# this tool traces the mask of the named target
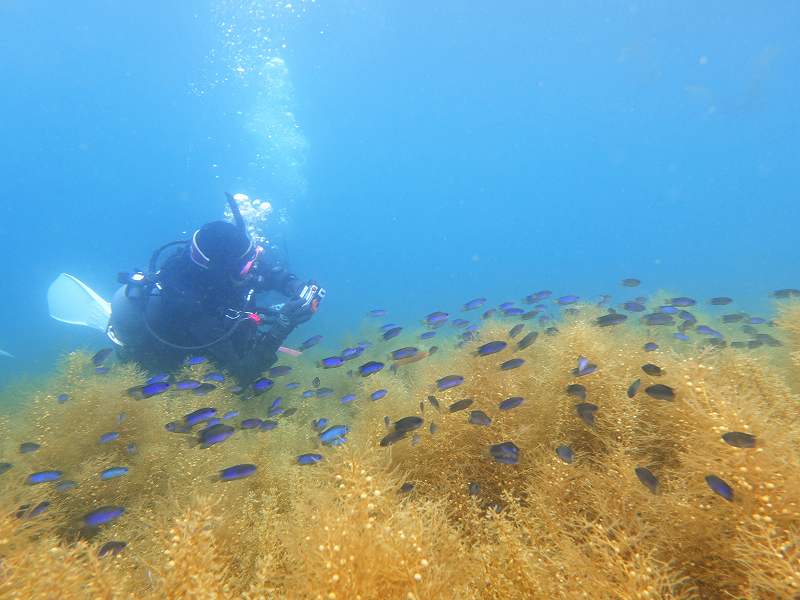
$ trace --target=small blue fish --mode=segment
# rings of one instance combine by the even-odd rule
[[[517,407],[523,403],[524,399],[521,397],[510,397],[505,400],[501,401],[497,407],[501,410],[510,410]]]
[[[120,517],[125,511],[125,507],[115,506],[103,506],[86,514],[83,519],[85,524],[89,527],[97,527]]]
[[[61,471],[53,470],[46,471],[41,471],[32,473],[26,478],[25,485],[34,485],[56,481],[61,478],[63,474]]]
[[[398,326],[396,323],[387,323],[381,326],[380,325],[380,329],[383,333],[384,332]]]
[[[31,453],[37,451],[41,446],[40,444],[33,442],[25,442],[20,444],[19,448],[19,452],[23,454]]]
[[[374,317],[376,318],[385,316],[388,312],[384,309],[373,309],[369,311],[368,311],[367,315],[370,317]]]
[[[642,303],[631,301],[623,303],[622,308],[630,312],[641,312],[647,309]]]
[[[717,338],[722,338],[723,336],[721,333],[715,330],[708,326],[704,325],[699,325],[696,329],[697,332],[704,335],[708,335]]]
[[[346,348],[340,353],[340,358],[345,361],[350,360],[358,356],[364,352],[364,348],[360,346]]]
[[[222,416],[223,421],[224,420],[225,420],[237,417],[239,415],[239,411],[237,410],[232,410],[227,412]]]
[[[469,416],[468,421],[471,424],[482,426],[490,426],[493,420],[484,412],[480,410],[475,410],[471,411]]]
[[[255,429],[260,427],[262,423],[262,420],[258,418],[249,418],[244,420],[240,423],[240,427],[245,430],[248,429]]]
[[[425,325],[436,328],[442,325],[446,322],[449,317],[448,313],[440,311],[435,312],[431,313],[425,317],[424,322]]]
[[[387,395],[388,391],[387,389],[378,389],[370,394],[370,396],[371,400],[376,401],[380,399],[381,399]]]
[[[260,431],[269,431],[278,427],[278,422],[271,420],[264,420],[261,424],[260,428],[259,426]]]
[[[205,421],[215,416],[217,412],[215,408],[207,407],[198,409],[184,416],[184,420],[187,426],[191,427],[203,421]]]
[[[506,310],[512,307],[513,307],[514,303],[513,301],[508,301],[501,303],[498,305],[498,309],[502,311]]]
[[[460,375],[452,374],[453,375],[448,375],[441,378],[436,381],[436,385],[439,390],[444,390],[459,386],[463,383],[464,377]]]
[[[385,331],[382,335],[383,340],[388,340],[393,338],[400,334],[403,328],[399,326],[395,326]]]
[[[120,412],[117,416],[117,423],[120,424],[127,418],[127,413],[125,412]]]
[[[675,314],[679,312],[679,309],[675,306],[667,305],[669,306],[660,306],[659,309],[660,312],[666,314]]]
[[[214,381],[219,383],[223,383],[225,381],[225,377],[221,373],[215,372],[210,372],[203,377],[203,381]]]
[[[13,467],[13,463],[3,462],[1,463],[0,464],[0,475],[4,474],[6,472]]]
[[[36,506],[32,509],[28,515],[29,519],[35,517],[45,512],[50,505],[50,502],[45,500],[41,502]]]
[[[497,313],[496,309],[492,308],[487,310],[482,314],[482,319],[486,320],[491,318]]]
[[[576,295],[564,295],[566,296],[559,297],[556,301],[557,304],[562,305],[566,305],[573,304],[579,301],[580,297]]]
[[[419,339],[424,340],[430,339],[437,335],[437,331],[433,330],[434,331],[427,331],[421,334],[420,333]]]
[[[222,469],[219,473],[219,481],[230,481],[248,477],[254,474],[257,468],[255,464],[240,464]]]
[[[649,342],[644,344],[643,349],[647,352],[651,352],[657,350],[659,346],[655,343],[653,342]]]
[[[99,366],[95,368],[95,373],[99,375],[103,375],[108,373],[110,369],[108,368],[110,367],[103,366]]]
[[[663,313],[652,313],[642,317],[643,322],[647,325],[651,326],[672,325],[675,323],[674,318],[670,315]]]
[[[709,475],[704,478],[707,484],[711,490],[728,501],[732,501],[734,496],[734,491],[724,480],[714,475]]]
[[[473,310],[482,307],[486,302],[486,298],[476,298],[467,302],[462,306],[462,310],[465,311]]]
[[[519,448],[512,442],[504,442],[490,446],[490,455],[498,462],[504,464],[517,464],[519,460]]]
[[[235,431],[233,427],[222,424],[216,424],[207,427],[199,432],[198,433],[198,440],[201,444],[203,448],[207,448],[218,443],[220,443],[226,440],[233,435]]]
[[[674,334],[673,332],[673,337],[678,340],[686,342],[690,340],[689,336],[682,332],[675,332]]]
[[[314,396],[315,394],[315,390],[311,389],[310,390],[306,390],[301,393],[303,394],[301,394],[303,398],[310,398]]]
[[[383,369],[384,364],[376,361],[369,361],[369,362],[362,364],[358,369],[362,377],[366,377],[375,373]]]
[[[398,360],[415,356],[418,352],[418,349],[414,347],[404,347],[391,352],[391,358],[394,360]]]
[[[482,345],[477,348],[476,353],[479,356],[487,356],[501,351],[507,347],[507,342],[498,340],[496,341],[492,341]]]
[[[670,305],[678,307],[687,307],[695,305],[697,303],[694,299],[686,297],[678,297],[670,299]]]
[[[127,546],[127,542],[123,541],[112,540],[105,543],[99,548],[98,553],[98,557],[102,558],[108,555],[114,556],[118,554]]]
[[[187,358],[184,362],[185,365],[192,366],[200,364],[207,362],[207,358],[202,356],[193,356]]]
[[[66,402],[70,399],[69,395],[65,393],[63,393],[58,395],[56,399],[57,399],[58,403],[62,404]]]
[[[284,413],[286,411],[282,408],[280,407],[276,407],[270,409],[267,414],[268,417],[273,417],[278,416]]]
[[[561,445],[556,448],[556,454],[564,463],[571,464],[574,459],[574,454],[572,449],[568,446],[564,445]]]
[[[308,339],[303,342],[300,346],[300,350],[306,350],[316,345],[323,339],[323,335],[315,335]]]
[[[345,425],[337,425],[329,428],[319,434],[319,438],[322,443],[328,445],[332,445],[338,440],[344,438],[349,431],[349,428]]]
[[[253,383],[253,387],[254,391],[258,394],[262,393],[270,389],[275,383],[270,379],[262,377],[257,380]]]
[[[636,467],[634,471],[637,477],[642,484],[649,489],[651,493],[656,494],[658,486],[658,480],[650,470],[644,467]]]
[[[168,382],[164,381],[146,385],[141,388],[141,392],[144,398],[148,398],[162,393],[169,389],[170,385]]]
[[[290,390],[298,388],[300,384],[297,382],[289,382],[291,383],[287,383],[285,387]]]
[[[504,316],[510,317],[513,316],[519,316],[524,315],[526,311],[522,308],[518,307],[511,307],[502,310]]]
[[[168,423],[164,426],[167,431],[174,433],[186,433],[191,430],[191,426],[180,423],[176,421],[173,421]]]
[[[197,396],[206,396],[211,392],[217,389],[216,385],[206,382],[205,382],[193,390],[193,394]]]
[[[62,493],[78,487],[77,481],[69,480],[65,480],[58,483],[55,487],[56,491]]]
[[[504,362],[500,364],[500,370],[511,370],[520,367],[525,361],[521,358],[515,358]]]
[[[767,322],[765,318],[759,317],[752,317],[748,320],[750,324],[763,324]]]
[[[117,440],[119,437],[119,432],[108,432],[101,435],[99,439],[99,443],[104,444],[113,441]]]
[[[269,369],[268,372],[269,376],[275,378],[287,375],[292,372],[292,367],[285,365],[278,365]]]
[[[310,465],[315,464],[319,462],[323,459],[322,455],[314,453],[308,453],[297,456],[297,463],[300,465]]]
[[[343,404],[348,404],[353,401],[354,401],[356,397],[355,394],[349,393],[351,394],[346,394],[341,397],[340,399],[340,403]]]
[[[153,376],[146,381],[144,385],[148,385],[156,383],[167,382],[169,381],[170,375],[167,373],[161,373]]]
[[[127,474],[129,470],[127,467],[118,466],[106,469],[100,473],[100,480],[108,480],[122,476]]]
[[[312,421],[312,428],[318,431],[319,431],[323,430],[326,426],[328,422],[328,418],[319,418]]]
[[[326,387],[320,387],[315,392],[317,397],[320,398],[328,397],[332,395],[333,395],[334,391],[332,388]]]
[[[133,442],[129,442],[126,446],[126,452],[130,455],[135,454],[138,450],[137,445]]]
[[[319,365],[323,368],[329,369],[338,367],[344,364],[345,360],[339,356],[330,356],[323,359],[319,361]]]

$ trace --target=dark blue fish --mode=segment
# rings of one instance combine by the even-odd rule
[[[519,316],[523,320],[530,320],[536,317],[540,312],[540,310],[536,309],[524,313]]]
[[[354,401],[356,397],[355,394],[350,393],[343,395],[340,399],[340,403],[343,404],[348,404],[353,401]]]
[[[645,388],[645,393],[655,399],[665,400],[670,401],[674,399],[675,395],[673,388],[663,384],[655,384]]]
[[[264,420],[261,425],[259,429],[262,431],[269,431],[274,429],[278,427],[278,422],[271,420]]]
[[[734,496],[733,489],[722,479],[714,475],[709,475],[704,478],[707,484],[711,490],[728,501],[732,501]]]
[[[236,386],[231,387],[229,391],[233,394],[236,395],[240,395],[244,393],[245,392],[245,388],[243,386],[239,385],[234,385]]]
[[[315,335],[308,339],[303,342],[300,346],[300,350],[306,350],[316,345],[323,339],[323,335]]]
[[[333,395],[334,391],[332,388],[326,387],[322,387],[317,389],[315,393],[318,398],[328,397],[332,395]]]
[[[233,427],[222,424],[215,424],[204,429],[198,432],[198,439],[203,448],[207,448],[218,443],[220,443],[226,440],[233,435],[235,431]]]
[[[508,333],[509,337],[514,338],[521,332],[525,325],[520,323],[511,328]]]
[[[502,311],[504,311],[514,306],[514,302],[512,301],[508,301],[502,303],[498,305],[498,309]]]
[[[125,507],[115,506],[103,506],[86,514],[83,519],[86,526],[91,527],[97,527],[120,517],[125,511]]]
[[[622,307],[624,309],[631,312],[641,312],[647,309],[646,308],[645,305],[641,303],[633,301],[630,301],[623,304]]]
[[[521,358],[515,358],[506,361],[500,364],[500,370],[511,370],[519,367],[524,364],[525,360]]]
[[[454,327],[458,328],[462,328],[466,327],[469,323],[469,321],[465,319],[461,318],[458,318],[451,321],[451,325]]]
[[[237,417],[239,415],[239,411],[237,410],[232,410],[227,412],[222,416],[223,421],[224,420],[225,420]]]
[[[572,449],[568,446],[564,445],[561,445],[556,448],[556,454],[564,463],[571,464],[574,459],[574,454]]]
[[[97,352],[93,355],[91,360],[94,366],[101,366],[112,353],[113,349],[112,348],[103,348]]]
[[[168,382],[156,382],[158,383],[149,384],[142,387],[141,390],[142,395],[145,399],[162,393],[169,389],[170,385]]]
[[[200,422],[205,421],[215,416],[217,412],[216,408],[206,407],[196,410],[184,416],[184,421],[187,426],[192,427]]]
[[[382,317],[386,315],[387,311],[384,309],[372,309],[366,314],[370,317]]]
[[[635,287],[639,286],[641,283],[640,279],[634,278],[626,278],[621,281],[622,285],[626,287]]]
[[[57,399],[58,403],[62,404],[69,400],[70,396],[65,393],[63,393],[58,395],[56,399]]]
[[[575,303],[579,301],[579,296],[575,295],[566,295],[558,298],[556,301],[559,305],[567,305]]]
[[[327,426],[328,420],[327,418],[319,418],[312,421],[312,428],[318,431],[322,430]]]
[[[622,314],[616,313],[611,313],[598,317],[595,321],[596,326],[604,327],[611,326],[620,324],[626,320],[627,316]]]
[[[126,446],[126,452],[130,455],[135,454],[138,450],[137,445],[133,442],[129,442]]]
[[[330,356],[323,359],[319,361],[319,365],[323,368],[335,368],[343,365],[345,361],[342,357],[338,356]]]
[[[498,340],[496,341],[492,341],[482,345],[477,348],[476,353],[479,356],[487,356],[501,351],[507,347],[507,342]]]
[[[635,473],[640,482],[649,489],[651,493],[656,494],[658,486],[658,480],[650,470],[644,467],[635,467]]]
[[[206,396],[211,392],[217,389],[216,385],[206,382],[205,382],[193,390],[193,394],[197,396]]]
[[[383,332],[387,331],[393,328],[399,326],[395,323],[388,323],[381,326],[380,325],[380,330]]]
[[[180,381],[175,384],[176,389],[183,390],[194,390],[201,386],[201,382],[193,379],[189,379]]]
[[[673,306],[682,307],[687,307],[695,305],[697,303],[694,299],[686,297],[677,297],[671,299],[669,303]]]
[[[471,399],[463,399],[453,403],[449,405],[448,410],[451,413],[457,412],[463,410],[472,405],[474,401]]]
[[[641,384],[641,380],[637,378],[629,387],[627,391],[627,395],[629,398],[633,398],[639,390]]]
[[[369,361],[369,362],[362,364],[358,369],[362,377],[366,377],[375,373],[384,368],[384,364],[376,361]]]
[[[98,441],[102,444],[117,440],[119,437],[119,432],[108,432],[101,435]]]
[[[65,480],[58,483],[55,487],[56,491],[62,493],[78,487],[77,481],[69,480]]]
[[[326,445],[338,445],[340,440],[344,440],[345,436],[349,432],[349,428],[345,425],[337,425],[329,428],[319,434],[320,442]]]
[[[414,347],[404,347],[391,352],[391,358],[394,360],[398,360],[413,357],[418,353],[418,349]]]
[[[388,391],[387,389],[378,389],[370,394],[370,396],[371,400],[376,401],[380,399],[381,399],[387,395]]]
[[[480,410],[475,410],[471,411],[469,416],[468,421],[471,424],[482,426],[490,426],[493,420],[484,412]]]
[[[380,441],[379,445],[383,447],[387,447],[405,438],[408,432],[403,431],[399,431],[395,430],[388,434]]]
[[[100,473],[100,480],[108,480],[122,476],[126,475],[129,470],[127,467],[117,466],[106,469]]]
[[[513,316],[520,316],[526,313],[525,309],[518,307],[510,307],[502,310],[504,316],[510,317]]]
[[[674,332],[673,335],[674,338],[680,341],[685,341],[683,342],[689,341],[689,336],[682,332]]]
[[[434,330],[432,331],[427,331],[421,334],[420,333],[419,339],[424,340],[430,339],[434,337],[437,333],[438,332]]]
[[[571,396],[576,397],[582,400],[586,400],[587,396],[587,391],[584,385],[578,384],[571,384],[565,387],[566,393]]]
[[[319,377],[314,377],[314,379],[312,381],[312,385],[316,388],[318,388],[320,385],[321,381]]]
[[[657,350],[659,346],[654,342],[648,342],[643,345],[643,349],[647,352],[651,352]]]
[[[191,426],[175,421],[165,424],[165,429],[170,432],[175,433],[186,433],[191,430]]]
[[[748,320],[750,324],[762,324],[766,323],[766,319],[761,317],[752,317]]]
[[[647,325],[652,326],[671,325],[675,324],[674,318],[670,315],[663,313],[653,313],[643,316],[642,321]]]
[[[340,358],[345,361],[350,360],[357,357],[363,353],[364,348],[360,346],[346,348],[340,353]]]
[[[240,424],[241,429],[256,429],[260,427],[262,423],[262,420],[258,418],[250,418],[242,420]]]
[[[1,463],[0,464],[0,475],[4,474],[6,472],[13,467],[13,463],[3,462]]]
[[[732,323],[741,321],[747,316],[742,313],[735,313],[733,314],[727,314],[722,316],[722,321],[725,323]]]
[[[586,425],[593,427],[595,423],[595,414],[598,410],[598,406],[591,403],[580,403],[576,405],[576,413]]]
[[[215,372],[210,372],[203,377],[203,381],[209,382],[212,381],[222,383],[225,381],[225,377],[221,373]]]
[[[394,428],[396,432],[405,433],[415,430],[421,427],[424,421],[421,417],[415,416],[408,416],[400,419],[394,423]]]
[[[388,340],[393,338],[400,334],[403,328],[399,326],[395,326],[387,330],[381,335],[384,340]]]
[[[117,555],[127,546],[127,542],[123,541],[112,540],[105,543],[99,548],[98,553],[98,557],[102,558],[108,555],[112,555],[113,556]]]
[[[61,471],[53,470],[46,471],[41,471],[32,473],[26,478],[25,485],[36,485],[38,484],[56,481],[61,478],[63,474]]]
[[[33,442],[25,442],[20,444],[19,448],[19,452],[23,454],[31,453],[37,451],[41,446],[40,444]]]
[[[436,311],[426,316],[423,322],[427,326],[435,328],[442,326],[446,322],[449,317],[448,313],[440,311]]]
[[[103,375],[108,373],[109,372],[109,368],[105,366],[97,366],[99,367],[95,367],[95,373],[99,375]]]
[[[735,431],[733,432],[726,432],[721,436],[725,443],[738,448],[754,448],[756,445],[756,436],[748,433]]]
[[[728,297],[714,297],[709,300],[709,304],[719,306],[727,305],[733,302],[732,298]]]
[[[514,443],[509,441],[493,445],[489,447],[490,454],[494,459],[496,461],[503,464],[517,464],[519,460],[519,448]]]
[[[436,381],[436,385],[439,390],[444,390],[452,388],[458,386],[462,384],[464,380],[463,376],[454,374],[452,375],[448,375],[441,378]]]
[[[521,397],[511,397],[504,400],[499,403],[498,408],[503,411],[510,410],[517,407],[523,403],[524,399]]]
[[[261,377],[253,383],[253,390],[258,394],[262,393],[268,390],[273,387],[274,383],[272,380],[264,377]]]
[[[579,357],[578,364],[576,368],[572,370],[573,375],[580,377],[580,376],[584,376],[589,375],[597,371],[597,365],[589,362],[585,357]]]
[[[222,469],[219,473],[219,481],[230,481],[248,477],[254,474],[257,468],[255,464],[240,464]]]
[[[659,312],[672,315],[672,314],[676,314],[680,311],[679,310],[676,306],[666,305],[668,306],[660,306],[659,308]]]
[[[304,398],[310,398],[314,396],[315,394],[315,390],[311,389],[310,390],[306,390],[302,392],[301,396]]]
[[[524,350],[535,342],[538,337],[538,332],[534,331],[531,331],[522,338],[517,344],[517,350]]]
[[[202,356],[194,356],[186,358],[184,362],[185,365],[192,366],[200,364],[207,362],[207,358]]]
[[[647,363],[643,365],[642,364],[641,369],[647,374],[653,376],[661,376],[665,373],[660,367],[652,363]]]
[[[300,384],[297,382],[291,382],[286,384],[286,389],[290,389],[290,390],[298,388]]]
[[[485,304],[487,298],[475,298],[465,303],[462,307],[463,311],[473,310],[479,308]]]
[[[486,320],[493,317],[497,311],[495,311],[497,310],[492,308],[485,311],[482,315],[482,319]]]
[[[404,482],[399,489],[399,492],[404,494],[409,493],[414,489],[414,484],[411,482]]]
[[[300,465],[311,465],[320,462],[323,458],[322,454],[310,453],[305,453],[307,454],[302,454],[297,457],[297,463]]]
[[[167,373],[159,373],[149,378],[145,383],[145,385],[154,384],[152,383],[168,382],[171,376]]]
[[[706,335],[717,338],[721,338],[724,336],[719,332],[706,325],[699,325],[696,329],[697,332],[703,335]]]

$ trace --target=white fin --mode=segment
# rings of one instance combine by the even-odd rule
[[[49,287],[47,295],[50,316],[55,319],[70,324],[87,326],[105,333],[111,316],[111,305],[85,284],[76,278],[63,272]]]
[[[0,350],[0,356],[11,358],[14,358],[14,356],[8,352],[1,349]]]

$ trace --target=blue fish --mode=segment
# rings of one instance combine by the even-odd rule
[[[253,388],[255,392],[259,394],[264,392],[270,389],[275,383],[270,379],[262,377],[257,380],[253,383]]]
[[[622,304],[623,309],[632,312],[641,312],[647,309],[642,303],[631,301]]]
[[[141,388],[141,392],[144,398],[148,398],[162,393],[169,389],[170,385],[168,382],[164,381],[146,385]]]
[[[234,434],[234,428],[230,426],[222,424],[215,424],[204,429],[198,432],[198,439],[203,448],[207,448],[218,443],[220,443],[226,440]]]
[[[303,342],[300,346],[300,350],[306,350],[316,345],[323,339],[323,335],[315,335],[308,339]]]
[[[108,357],[112,354],[113,350],[112,348],[103,348],[97,352],[92,356],[91,360],[94,366],[99,366],[103,364]]]
[[[271,420],[264,420],[259,428],[262,431],[269,431],[278,427],[278,422]]]
[[[463,383],[464,379],[462,375],[451,374],[453,375],[448,375],[441,378],[436,381],[437,388],[440,390],[444,390],[459,386]]]
[[[227,412],[222,416],[223,421],[224,420],[225,420],[237,417],[239,415],[239,411],[237,410],[232,410]]]
[[[321,387],[316,390],[316,396],[319,398],[328,397],[332,395],[333,395],[334,391],[332,388],[326,387]]]
[[[308,453],[297,456],[297,463],[300,465],[310,465],[315,464],[319,462],[323,459],[322,455],[314,453]]]
[[[468,421],[471,424],[482,426],[490,426],[493,420],[484,412],[480,410],[475,410],[471,411],[469,416]]]
[[[319,434],[319,438],[322,443],[328,445],[333,445],[338,440],[344,438],[349,431],[349,428],[345,425],[337,425],[329,428]]]
[[[380,325],[380,329],[383,333],[384,332],[398,326],[396,323],[387,323],[381,326]]]
[[[298,388],[300,384],[297,382],[291,382],[286,384],[286,389],[290,389],[290,390]]]
[[[215,408],[207,407],[198,409],[184,416],[184,420],[187,426],[192,427],[201,422],[209,419],[216,415],[217,412]]]
[[[108,480],[122,476],[127,474],[129,469],[126,467],[117,466],[106,469],[100,473],[101,480]]]
[[[193,356],[187,358],[184,362],[185,365],[191,366],[201,364],[207,362],[207,358],[202,356]]]
[[[340,399],[340,403],[343,404],[348,404],[353,401],[354,401],[356,397],[355,394],[349,393],[351,394],[346,394],[341,397]]]
[[[486,302],[486,298],[475,298],[465,303],[462,307],[463,311],[473,310],[482,307]]]
[[[399,326],[395,326],[387,330],[381,335],[384,340],[388,340],[393,338],[400,334],[403,328]]]
[[[125,507],[115,506],[103,506],[86,514],[83,519],[85,524],[89,527],[97,527],[120,517],[125,511]]]
[[[491,318],[495,315],[496,311],[497,310],[492,308],[485,311],[482,315],[482,319],[486,320]]]
[[[65,480],[58,483],[55,487],[56,491],[61,492],[65,492],[78,487],[77,481],[69,480]]]
[[[225,381],[225,377],[221,373],[215,372],[210,372],[203,377],[203,381],[214,381],[219,383],[223,383]]]
[[[704,335],[708,335],[717,338],[722,338],[723,336],[721,333],[715,330],[708,326],[704,325],[699,325],[696,329],[697,332]]]
[[[675,323],[674,318],[670,315],[663,313],[650,313],[652,314],[645,315],[642,319],[645,324],[650,326],[665,325],[672,325]]]
[[[328,422],[328,418],[319,418],[312,421],[312,428],[319,431],[323,430],[326,426]]]
[[[384,368],[384,364],[376,361],[369,361],[369,362],[362,364],[358,369],[362,377],[366,377],[375,373]]]
[[[161,373],[153,376],[148,379],[145,383],[145,385],[164,382],[168,382],[170,377],[169,373]]]
[[[218,388],[215,385],[207,382],[204,382],[193,391],[194,395],[199,396],[205,396],[216,389]]]
[[[580,297],[576,295],[564,295],[566,296],[559,297],[556,301],[557,304],[562,305],[566,305],[573,304],[579,301]]]
[[[274,399],[270,406],[270,409],[273,409],[279,407],[282,401],[282,397],[279,396]]]
[[[380,399],[381,399],[387,395],[388,391],[387,389],[379,389],[373,392],[372,392],[370,396],[371,400],[376,401]]]
[[[262,420],[258,418],[249,418],[243,420],[240,424],[241,429],[255,429],[260,427],[262,423]]]
[[[490,455],[498,462],[504,464],[517,464],[519,460],[519,448],[512,442],[504,442],[490,446]]]
[[[671,305],[679,307],[687,307],[695,305],[697,303],[694,299],[686,297],[677,297],[671,299],[670,302]]]
[[[394,360],[398,360],[415,356],[418,352],[418,349],[414,347],[404,347],[391,352],[391,358]]]
[[[35,517],[45,512],[50,505],[50,502],[45,500],[41,502],[33,508],[27,516],[31,518]]]
[[[302,397],[305,398],[310,398],[314,396],[315,394],[315,390],[311,389],[310,390],[306,390],[302,392]]]
[[[350,360],[358,356],[364,352],[364,348],[360,346],[346,348],[340,353],[340,358],[345,361]]]
[[[449,317],[448,313],[440,311],[436,311],[431,313],[425,317],[424,322],[425,325],[433,327],[438,327],[442,325],[446,322]]]
[[[458,328],[462,328],[469,324],[469,321],[465,319],[459,318],[452,320],[450,324],[454,327]]]
[[[285,376],[292,372],[292,367],[285,365],[278,365],[269,369],[268,372],[269,376],[274,378],[278,377]]]
[[[1,463],[0,464],[0,475],[4,474],[6,472],[13,467],[13,463],[3,462]]]
[[[524,315],[526,311],[522,308],[518,307],[510,307],[502,310],[504,316],[519,316]]]
[[[63,393],[58,395],[56,399],[57,399],[58,403],[62,404],[69,400],[70,396],[65,393]]]
[[[559,458],[564,462],[568,464],[572,463],[574,458],[574,454],[571,448],[565,445],[561,445],[556,448],[556,453]]]
[[[284,413],[285,412],[283,408],[279,407],[275,407],[270,409],[267,414],[268,417],[273,417],[278,416]]]
[[[25,442],[20,444],[19,448],[19,452],[23,454],[31,453],[37,451],[41,446],[40,444],[33,442]]]
[[[219,473],[219,481],[230,481],[248,477],[254,474],[257,468],[255,464],[240,464],[222,469]]]
[[[492,341],[482,345],[477,348],[476,353],[479,356],[487,356],[501,351],[507,347],[507,343],[504,341],[497,340],[499,341]]]
[[[523,403],[524,399],[521,397],[510,397],[500,402],[498,406],[499,410],[510,410],[517,407]]]
[[[127,542],[123,541],[113,540],[105,543],[99,548],[97,556],[101,558],[108,555],[114,556],[118,554],[127,546]]]
[[[366,314],[370,317],[382,317],[386,315],[387,311],[384,309],[372,309]]]
[[[174,433],[185,433],[190,432],[191,426],[180,423],[173,421],[168,423],[164,426],[167,431]]]
[[[339,356],[332,356],[321,359],[319,363],[321,367],[326,369],[339,367],[344,364],[345,360]]]
[[[137,445],[133,442],[129,442],[126,446],[126,452],[129,454],[135,454],[138,450]]]
[[[99,366],[95,368],[95,373],[99,375],[103,375],[108,373],[109,372],[109,368],[105,366]]]
[[[728,501],[732,501],[734,496],[733,489],[722,479],[714,475],[707,475],[705,480],[710,489]]]
[[[672,334],[674,338],[681,341],[689,341],[689,336],[682,332],[676,332]]]
[[[644,344],[643,349],[647,352],[649,352],[657,350],[659,346],[655,343],[653,342],[649,342]]]
[[[675,306],[660,306],[658,310],[662,313],[669,314],[675,314],[679,312],[679,309]]]
[[[61,478],[63,474],[61,471],[53,470],[49,470],[47,471],[42,471],[31,473],[27,478],[25,482],[26,485],[36,485],[38,484],[56,481]]]
[[[102,444],[117,440],[119,437],[119,432],[108,432],[101,435],[98,441]]]
[[[421,334],[420,334],[419,338],[422,340],[425,340],[433,338],[437,333],[437,331],[433,330],[431,331],[427,331]]]
[[[761,317],[752,317],[748,320],[750,324],[762,324],[766,323],[766,319]]]
[[[513,307],[514,303],[513,301],[508,301],[502,303],[498,305],[498,309],[502,311],[506,310],[512,307]]]
[[[504,362],[500,364],[500,370],[511,370],[517,368],[526,362],[521,358],[515,358]]]

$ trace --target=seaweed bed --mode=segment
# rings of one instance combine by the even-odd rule
[[[631,598],[791,598],[800,595],[799,480],[800,302],[780,302],[771,335],[781,342],[752,349],[680,342],[658,328],[628,321],[611,327],[596,326],[601,309],[587,304],[563,316],[556,335],[541,334],[531,346],[517,351],[508,320],[486,319],[477,343],[457,346],[455,336],[423,360],[365,377],[347,375],[348,366],[324,370],[305,357],[284,359],[294,370],[266,394],[235,396],[227,382],[205,397],[173,389],[142,401],[125,392],[148,377],[133,366],[116,364],[104,375],[95,374],[89,352],[69,353],[53,378],[8,390],[0,401],[23,406],[1,420],[0,459],[13,464],[0,477],[0,597],[15,598]],[[228,440],[205,449],[193,444],[194,435],[165,432],[164,424],[205,405],[262,419],[278,394],[297,411],[270,431],[238,431]],[[320,416],[349,427],[346,444],[322,447],[310,422]],[[397,419],[414,415],[424,418],[423,427],[390,446],[379,445]],[[413,343],[414,332],[404,332],[395,341],[374,343],[351,367],[370,359],[383,360],[390,349]],[[54,483],[25,485],[30,473],[55,468],[79,486],[58,492]],[[101,506],[124,506],[123,515],[94,529],[84,526],[84,515]],[[520,448],[517,465],[494,460],[488,447],[508,440]],[[219,482],[219,469],[242,463],[258,465],[252,477]],[[597,411],[579,418],[574,383],[582,383]],[[337,393],[327,398],[300,395],[316,375]],[[476,355],[476,344],[491,340],[509,340],[507,349],[489,356]],[[732,431],[755,435],[754,447],[730,445],[721,436]],[[580,355],[599,365],[597,371],[577,378],[572,372]],[[660,383],[676,390],[672,401],[651,397],[644,389]],[[464,376],[462,384],[440,392],[434,382],[448,373]],[[730,501],[706,483],[711,474],[733,488]],[[114,465],[129,467],[127,475],[103,481],[98,473]],[[298,465],[297,456],[312,451],[324,455],[318,464]],[[489,426],[470,423],[470,410],[481,410],[493,420]],[[499,410],[497,404],[514,395],[525,399],[516,409]],[[450,413],[447,406],[465,397],[475,400],[469,409]],[[497,365],[515,356],[526,360],[518,369],[500,370]],[[196,365],[176,375],[200,378],[209,365]],[[99,553],[105,542],[127,541],[123,551]],[[651,376],[641,370],[644,363],[655,363],[664,373]],[[554,449],[569,445],[574,458],[568,463]],[[343,406],[337,397],[352,390],[358,400]],[[35,452],[19,453],[24,441],[42,445]],[[100,444],[101,434],[119,431],[118,440]],[[637,378],[642,386],[631,399],[626,391]],[[368,395],[381,387],[389,392],[375,402]],[[641,346],[651,339],[662,346],[650,353]],[[304,382],[298,390],[283,389],[290,379]],[[658,483],[636,476],[644,466]]]

